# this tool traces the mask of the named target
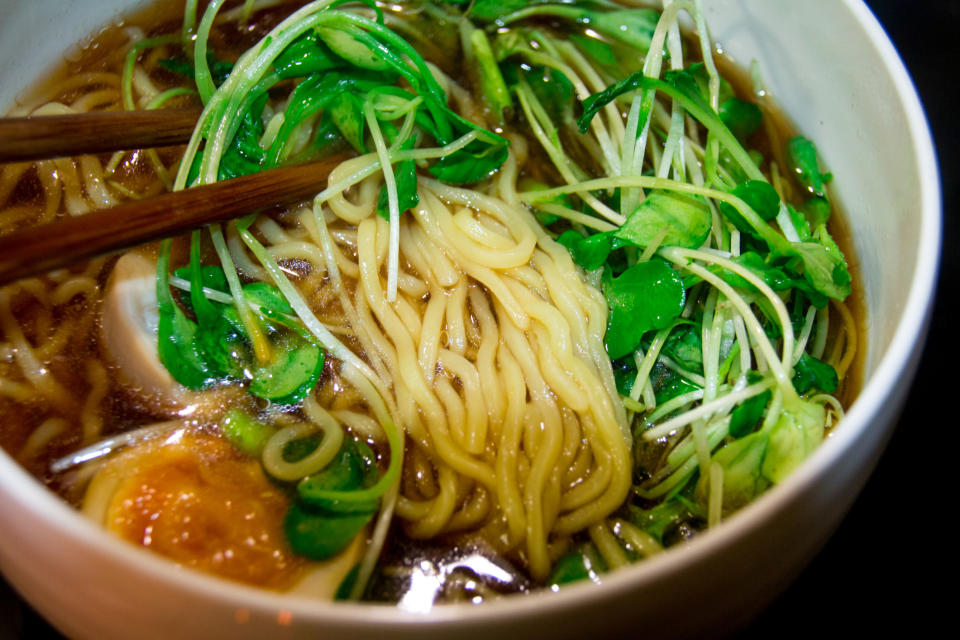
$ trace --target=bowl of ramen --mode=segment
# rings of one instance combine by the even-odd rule
[[[937,267],[940,206],[936,166],[922,109],[896,53],[865,5],[852,1],[677,0],[656,5],[604,2],[285,2],[87,3],[64,15],[60,2],[0,0],[0,111],[17,118],[101,111],[194,109],[197,126],[175,146],[13,162],[0,166],[0,234],[166,193],[340,155],[310,199],[279,202],[231,221],[8,284],[0,292],[0,570],[45,617],[71,637],[292,637],[563,636],[626,631],[676,637],[740,626],[782,590],[828,538],[870,473],[891,432],[921,345]]]

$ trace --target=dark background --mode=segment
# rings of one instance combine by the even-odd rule
[[[951,409],[939,407],[948,396],[946,373],[949,356],[956,354],[956,341],[948,332],[947,292],[957,290],[956,207],[960,188],[957,145],[960,141],[960,102],[953,99],[960,76],[955,65],[960,56],[960,0],[866,0],[900,52],[923,100],[937,147],[943,187],[945,239],[937,301],[927,346],[899,425],[871,480],[832,539],[791,587],[737,637],[745,639],[779,637],[865,637],[906,633],[910,638],[925,635],[946,620],[946,592],[956,588],[952,575],[957,556],[956,526],[947,520],[957,499],[949,490],[946,470],[955,465],[952,447],[957,420]],[[0,579],[0,640],[61,638]],[[689,614],[696,615],[694,603]]]

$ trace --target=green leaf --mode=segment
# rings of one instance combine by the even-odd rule
[[[506,160],[508,156],[508,147],[504,144],[490,144],[475,140],[464,148],[441,158],[429,168],[429,172],[439,180],[452,184],[472,184],[488,178],[495,173]]]
[[[564,555],[555,564],[551,574],[547,581],[548,588],[558,588],[563,585],[586,580],[598,580],[598,575],[606,572],[607,568],[601,557],[592,543],[586,543],[579,548]]]
[[[801,241],[808,241],[812,239],[811,227],[806,217],[799,211],[790,205],[786,205],[790,219]]]
[[[632,354],[627,356],[611,361],[613,371],[616,385],[619,394],[625,396],[629,396],[636,379],[637,371],[636,365]]]
[[[258,365],[253,368],[250,386],[250,393],[259,397],[268,399],[278,404],[292,404],[301,402],[315,386],[322,372],[324,354],[321,348],[295,335],[288,335],[272,344],[272,360],[264,365]]]
[[[169,280],[170,241],[166,240],[161,247],[156,281],[158,306],[158,355],[161,362],[177,382],[191,389],[202,389],[213,383],[217,377],[207,361],[203,352],[196,344],[197,325],[186,316],[173,299],[170,289]]]
[[[654,389],[655,399],[658,405],[662,404],[674,398],[689,392],[695,391],[701,388],[697,385],[689,381],[670,368],[658,361],[655,365],[651,373],[651,379]]]
[[[755,430],[762,419],[767,406],[772,398],[772,393],[769,389],[748,399],[735,408],[732,412],[729,427],[729,434],[734,438],[742,438]]]
[[[781,200],[775,189],[767,182],[760,180],[749,180],[738,184],[730,193],[741,199],[764,221],[769,221],[775,219],[779,212]],[[758,237],[758,232],[743,216],[735,207],[726,202],[721,202],[719,206],[722,214],[733,223],[736,228],[743,232]]]
[[[259,458],[267,442],[277,430],[273,427],[260,422],[242,410],[235,408],[227,412],[219,424],[220,430],[231,444],[239,451],[252,458]]]
[[[807,200],[801,207],[802,212],[807,216],[810,228],[815,228],[826,224],[831,215],[831,207],[828,200],[823,197],[814,197]]]
[[[680,192],[655,190],[649,193],[647,197],[614,234],[618,238],[644,248],[656,242],[661,246],[678,246],[686,248],[699,248],[709,235],[712,224],[711,212],[705,200],[701,197]]]
[[[323,43],[315,32],[308,32],[290,44],[274,61],[274,68],[279,78],[285,79],[290,78],[305,77],[317,72],[335,69],[344,65],[344,60],[336,55]]]
[[[575,91],[571,82],[562,72],[550,67],[534,66],[528,70],[524,69],[524,78],[554,124],[558,127],[562,122],[572,121]]]
[[[735,98],[731,98],[720,105],[719,114],[722,121],[739,140],[744,140],[762,126],[762,113],[757,105]]]
[[[331,51],[356,67],[373,70],[385,70],[390,68],[391,66],[378,51],[373,50],[365,37],[366,32],[355,24],[345,21],[337,21],[329,26],[317,26],[317,34]]]
[[[195,76],[195,67],[193,63],[185,57],[179,56],[158,61],[158,65],[167,70],[173,73],[184,76],[193,81]],[[227,78],[233,67],[233,63],[227,62],[219,59],[213,53],[208,51],[207,56],[208,66],[210,70],[213,81],[216,86],[220,86]]]
[[[791,243],[791,249],[784,254],[792,260],[792,268],[801,273],[809,285],[816,291],[830,298],[841,300],[845,299],[851,292],[851,278],[843,256],[821,244],[813,242],[802,242],[800,243]]]
[[[218,179],[222,180],[260,172],[267,152],[259,145],[264,132],[264,125],[261,117],[268,98],[268,93],[263,93],[255,99],[241,117],[241,123],[228,148],[221,158],[218,171]]]
[[[682,312],[685,300],[685,291],[679,274],[665,263],[657,259],[633,265],[624,271],[620,276],[608,279],[603,289],[610,308],[606,338],[608,353],[611,359],[619,358],[633,351],[645,333],[652,329],[661,329],[669,326]]]
[[[377,507],[377,500],[368,498],[350,499],[350,493],[372,486],[377,480],[377,467],[369,448],[351,438],[347,438],[339,453],[325,469],[304,479],[297,484],[297,495],[305,503],[330,513],[373,513]]]
[[[362,101],[354,93],[343,92],[335,95],[330,104],[329,111],[332,121],[340,132],[344,139],[359,153],[365,153],[364,138],[365,120]]]
[[[329,559],[344,549],[373,517],[373,512],[340,515],[328,513],[299,502],[293,502],[284,519],[284,531],[292,549],[295,553],[315,561],[321,561]]]
[[[618,63],[616,54],[612,46],[608,43],[595,37],[584,36],[576,33],[571,33],[569,37],[572,42],[582,51],[591,57],[602,66],[609,67],[615,67]]]
[[[700,326],[688,321],[679,321],[677,327],[671,331],[661,351],[665,355],[685,369],[694,373],[702,373],[702,340]]]
[[[293,314],[294,310],[278,288],[265,282],[253,282],[243,286],[242,290],[245,298],[263,310],[267,310],[282,314]]]
[[[826,183],[830,181],[832,176],[821,172],[816,147],[812,141],[802,137],[796,137],[788,141],[786,149],[787,162],[790,169],[794,172],[799,183],[814,195],[824,197]]]
[[[673,529],[679,524],[691,518],[691,511],[684,502],[676,497],[671,497],[649,509],[644,509],[628,504],[627,511],[629,521],[642,530],[652,536],[660,543],[664,545],[664,536],[669,530]]]
[[[606,261],[611,249],[609,233],[598,233],[585,237],[575,230],[567,230],[557,238],[557,242],[567,248],[573,258],[574,262],[586,270],[590,271],[601,267]]]
[[[779,419],[769,431],[769,443],[762,467],[763,476],[773,483],[779,483],[801,464],[820,443],[823,438],[826,415],[822,404],[801,400],[784,408]]]
[[[592,29],[610,38],[624,43],[631,47],[639,54],[644,54],[649,50],[655,29],[660,17],[659,11],[651,9],[625,9],[610,11],[584,11],[580,21],[588,25]]]
[[[403,213],[419,205],[418,185],[415,162],[411,159],[397,163],[393,168],[397,191],[399,213]],[[389,219],[388,194],[384,183],[379,193],[377,205],[377,214],[386,219]],[[400,145],[400,149],[412,149],[416,139],[412,137]]]
[[[471,18],[481,22],[492,22],[505,15],[532,5],[539,4],[545,4],[551,0],[475,0],[467,14]]]
[[[718,463],[723,468],[723,513],[729,513],[746,505],[770,486],[770,481],[763,472],[764,463],[769,445],[769,435],[761,430],[726,444],[713,455],[712,462]],[[708,505],[709,487],[708,476],[701,476],[697,488],[698,502],[705,507]]]
[[[838,373],[832,366],[819,360],[804,352],[794,367],[792,382],[795,389],[798,393],[803,394],[815,389],[825,393],[833,394],[837,389],[839,385]]]

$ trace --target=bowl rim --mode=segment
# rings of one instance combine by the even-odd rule
[[[478,623],[492,617],[541,615],[575,606],[580,607],[608,599],[615,592],[630,591],[703,561],[769,519],[809,489],[824,470],[836,463],[883,412],[889,389],[894,389],[921,349],[934,298],[941,250],[942,207],[939,171],[929,125],[919,97],[903,62],[880,24],[863,0],[842,0],[881,58],[893,84],[908,123],[920,181],[921,208],[919,244],[907,301],[890,343],[845,418],[843,428],[835,431],[795,472],[725,522],[689,542],[605,576],[601,588],[591,583],[570,585],[557,592],[502,599],[481,605],[451,604],[434,607],[426,615],[376,603],[324,602],[302,596],[272,592],[236,583],[177,565],[110,535],[42,486],[4,451],[0,449],[0,487],[25,510],[88,547],[109,556],[138,573],[142,571],[178,590],[214,598],[220,603],[262,612],[289,611],[298,622],[322,620],[337,623],[364,622],[367,626],[432,624],[447,622]]]

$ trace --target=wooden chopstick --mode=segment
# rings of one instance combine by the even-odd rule
[[[324,188],[330,171],[346,158],[338,155],[307,164],[270,170],[163,195],[145,200],[129,202],[115,207],[22,230],[0,237],[0,285],[25,277],[37,275],[84,260],[157,239],[173,236],[201,226],[234,218],[274,205],[288,203],[313,196]]]
[[[0,162],[15,162],[76,155],[182,144],[188,141],[201,113],[199,109],[160,109],[137,111],[109,111],[50,116],[37,116],[0,119]]]

